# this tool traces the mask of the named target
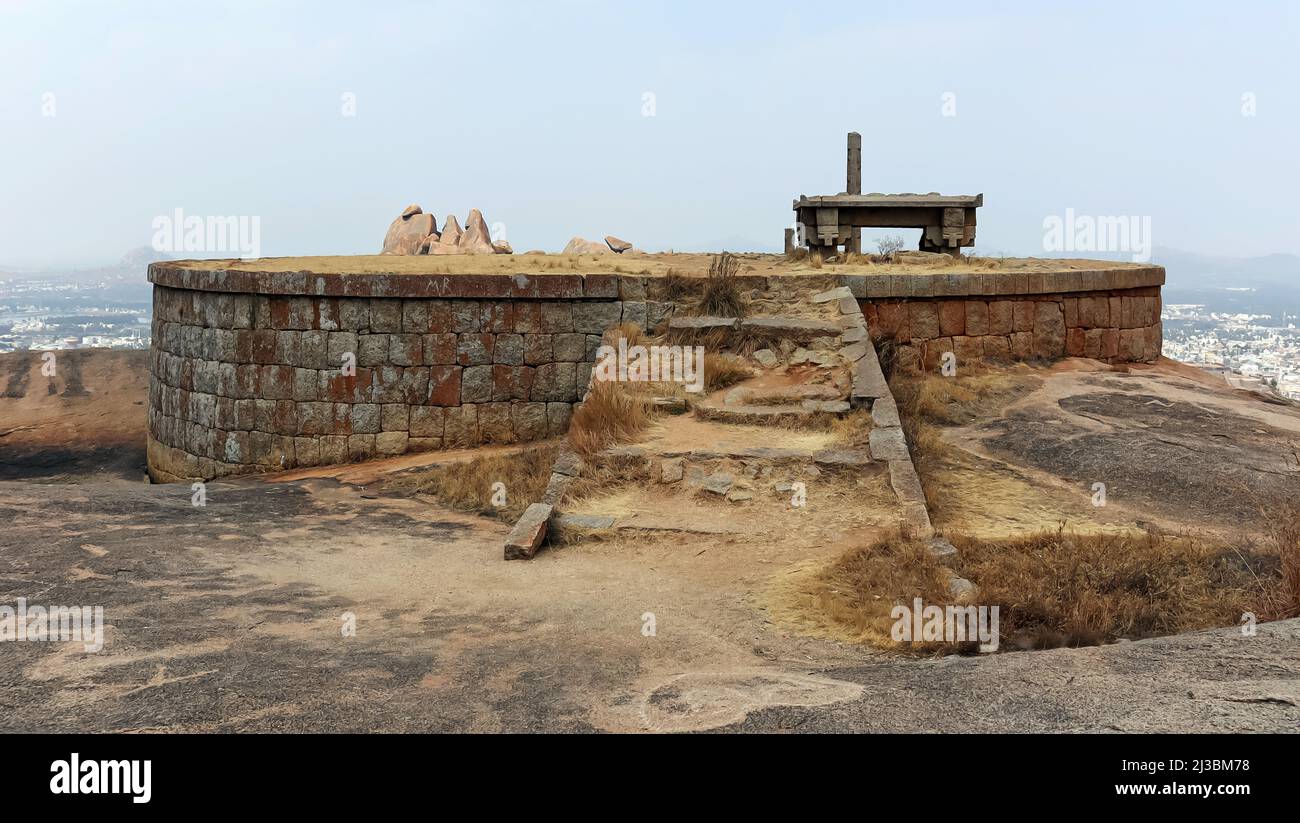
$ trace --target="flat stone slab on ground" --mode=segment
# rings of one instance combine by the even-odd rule
[[[725,473],[719,473],[707,476],[701,485],[702,489],[713,494],[724,495],[728,493],[734,483],[734,478],[731,474]]]

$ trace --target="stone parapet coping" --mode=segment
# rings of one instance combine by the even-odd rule
[[[431,274],[336,273],[303,271],[260,271],[245,269],[198,268],[166,263],[152,263],[148,270],[148,280],[156,285],[179,289],[248,294],[335,297],[506,299],[519,300],[619,299],[620,276],[615,274]]]
[[[839,280],[859,299],[890,298],[921,298],[975,296],[1052,294],[1123,290],[1164,285],[1166,275],[1164,267],[1154,266],[1048,271],[1023,271],[951,272],[863,275],[840,275]]]
[[[645,285],[662,277],[601,272],[595,273],[377,273],[256,270],[249,263],[221,269],[203,261],[156,262],[149,266],[149,282],[177,289],[249,294],[335,297],[581,300],[644,299]],[[1058,270],[927,272],[839,275],[839,283],[849,287],[857,299],[1054,294],[1122,290],[1164,285],[1165,269],[1157,265],[1099,268],[1063,268]],[[740,275],[741,285],[763,288],[778,280],[804,280],[808,273]],[[819,274],[834,274],[824,268]]]

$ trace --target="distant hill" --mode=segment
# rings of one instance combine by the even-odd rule
[[[1280,253],[1254,257],[1226,257],[1203,255],[1171,249],[1157,248],[1153,255],[1154,262],[1166,267],[1167,275],[1164,297],[1166,303],[1203,303],[1213,311],[1277,314],[1284,311],[1288,314],[1300,314],[1300,257],[1292,254]]]

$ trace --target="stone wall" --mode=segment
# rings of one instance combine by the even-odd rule
[[[1161,356],[1162,342],[1160,283],[1164,280],[1163,268],[1150,268],[1057,273],[1033,280],[988,274],[916,278],[906,284],[863,281],[853,284],[874,342],[891,341],[896,347],[896,364],[906,368],[937,369],[945,352],[953,352],[959,362],[986,358],[996,360],[1053,360],[1065,357],[1087,357],[1108,362],[1153,362]],[[1072,286],[1088,288],[1055,292],[1050,289]]]
[[[262,270],[225,261],[153,263],[154,307],[149,410],[148,463],[152,478],[166,482],[338,463],[415,451],[539,439],[561,435],[587,386],[602,333],[622,322],[655,330],[676,310],[666,278],[604,273],[458,274]],[[1074,268],[1065,260],[1060,270],[921,272],[836,276],[859,302],[874,342],[893,341],[903,365],[937,367],[944,351],[954,351],[959,359],[1092,357],[1113,362],[1153,361],[1160,355],[1160,267]],[[749,292],[797,295],[827,278],[803,274],[742,275],[737,280]]]
[[[433,449],[540,439],[564,433],[574,405],[585,390],[602,332],[624,320],[646,322],[646,302],[616,299],[450,299],[242,294],[166,287],[155,283],[148,442],[150,474],[162,481],[289,469]]]

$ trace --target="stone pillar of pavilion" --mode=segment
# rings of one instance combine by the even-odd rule
[[[853,195],[858,195],[862,194],[861,180],[861,134],[856,132],[849,132],[847,138],[847,157],[846,194]],[[861,253],[861,228],[852,228],[846,246],[845,253]]]

